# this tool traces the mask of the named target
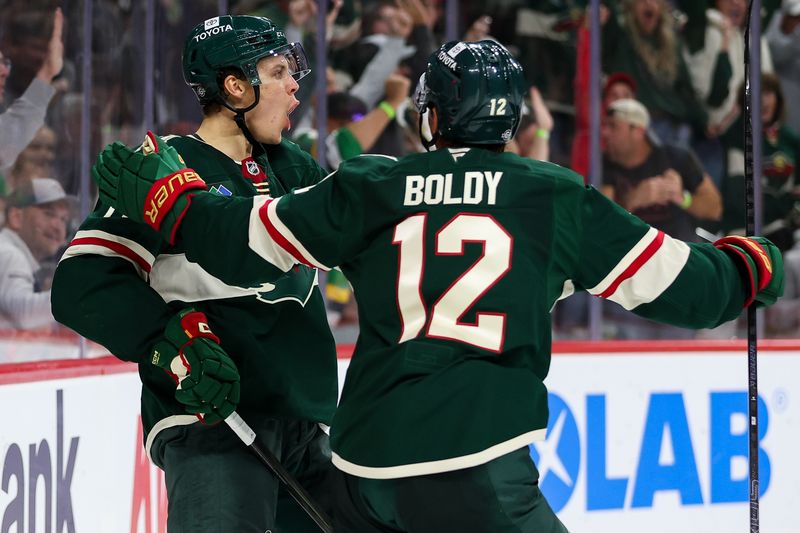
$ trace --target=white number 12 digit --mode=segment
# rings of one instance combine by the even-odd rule
[[[490,116],[501,115],[505,115],[505,113],[507,102],[506,98],[494,98],[490,100]]]
[[[459,214],[437,231],[435,251],[437,256],[464,255],[464,243],[480,243],[483,247],[483,255],[457,278],[433,305],[426,333],[428,337],[459,341],[488,350],[502,352],[506,321],[506,313],[476,312],[476,323],[465,323],[460,320],[478,300],[507,273],[511,265],[513,238],[495,219],[488,215],[472,214]],[[397,287],[397,298],[402,330],[399,343],[415,338],[422,331],[427,321],[427,313],[421,290],[425,261],[425,230],[427,214],[422,213],[408,217],[395,227],[393,243],[399,246],[399,267]]]

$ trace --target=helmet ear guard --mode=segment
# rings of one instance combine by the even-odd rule
[[[418,114],[418,132],[420,141],[426,151],[430,151],[434,147],[436,142],[439,138],[439,131],[432,132],[428,122],[428,114],[433,106],[430,100],[430,91],[426,83],[426,72],[421,75],[412,97],[412,101]]]

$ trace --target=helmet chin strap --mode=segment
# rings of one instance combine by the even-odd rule
[[[256,151],[257,150],[264,151],[263,147],[260,142],[256,140],[252,133],[246,125],[245,117],[245,113],[253,109],[258,105],[260,98],[260,85],[253,86],[255,98],[253,103],[245,108],[235,108],[222,98],[220,100],[223,106],[235,113],[234,119],[237,125],[253,148],[254,156]]]
[[[435,132],[431,132],[431,139],[427,140],[423,134],[423,121],[431,108],[430,104],[423,113],[419,113],[418,126],[418,133],[421,143],[428,153],[432,147],[435,145],[439,138],[439,134],[438,130]]]

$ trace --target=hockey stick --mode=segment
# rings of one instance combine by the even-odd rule
[[[748,381],[749,447],[749,473],[750,533],[759,533],[759,493],[758,444],[758,392],[757,369],[757,318],[755,306],[751,304],[747,309]],[[748,10],[744,38],[745,46],[744,51],[745,81],[744,115],[745,199],[745,236],[755,235],[755,209],[753,135],[751,95],[750,42],[753,0],[748,2]],[[756,24],[760,24],[760,13],[756,13]],[[758,115],[759,133],[761,125],[761,117]],[[754,76],[760,76],[761,72],[756,72]]]
[[[256,440],[256,434],[235,411],[224,420],[228,425],[244,443],[249,447],[265,466],[283,482],[290,494],[322,531],[326,533],[333,533],[333,528],[329,518],[316,504],[311,497],[293,476],[283,467],[275,456],[268,450],[260,446]]]

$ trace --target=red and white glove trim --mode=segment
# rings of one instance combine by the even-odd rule
[[[189,168],[185,168],[156,181],[150,189],[145,199],[144,214],[144,219],[154,230],[159,230],[164,218],[180,197],[189,190],[198,189],[204,190],[207,188],[203,179],[193,170]]]
[[[758,242],[746,237],[740,236],[729,236],[717,240],[713,243],[715,247],[724,251],[733,253],[741,259],[746,267],[749,279],[750,290],[747,298],[743,307],[748,307],[755,299],[756,295],[768,285],[772,277],[772,262],[767,252]],[[755,265],[756,272],[753,272],[750,266],[751,262]],[[755,279],[756,273],[758,278],[757,283]]]

